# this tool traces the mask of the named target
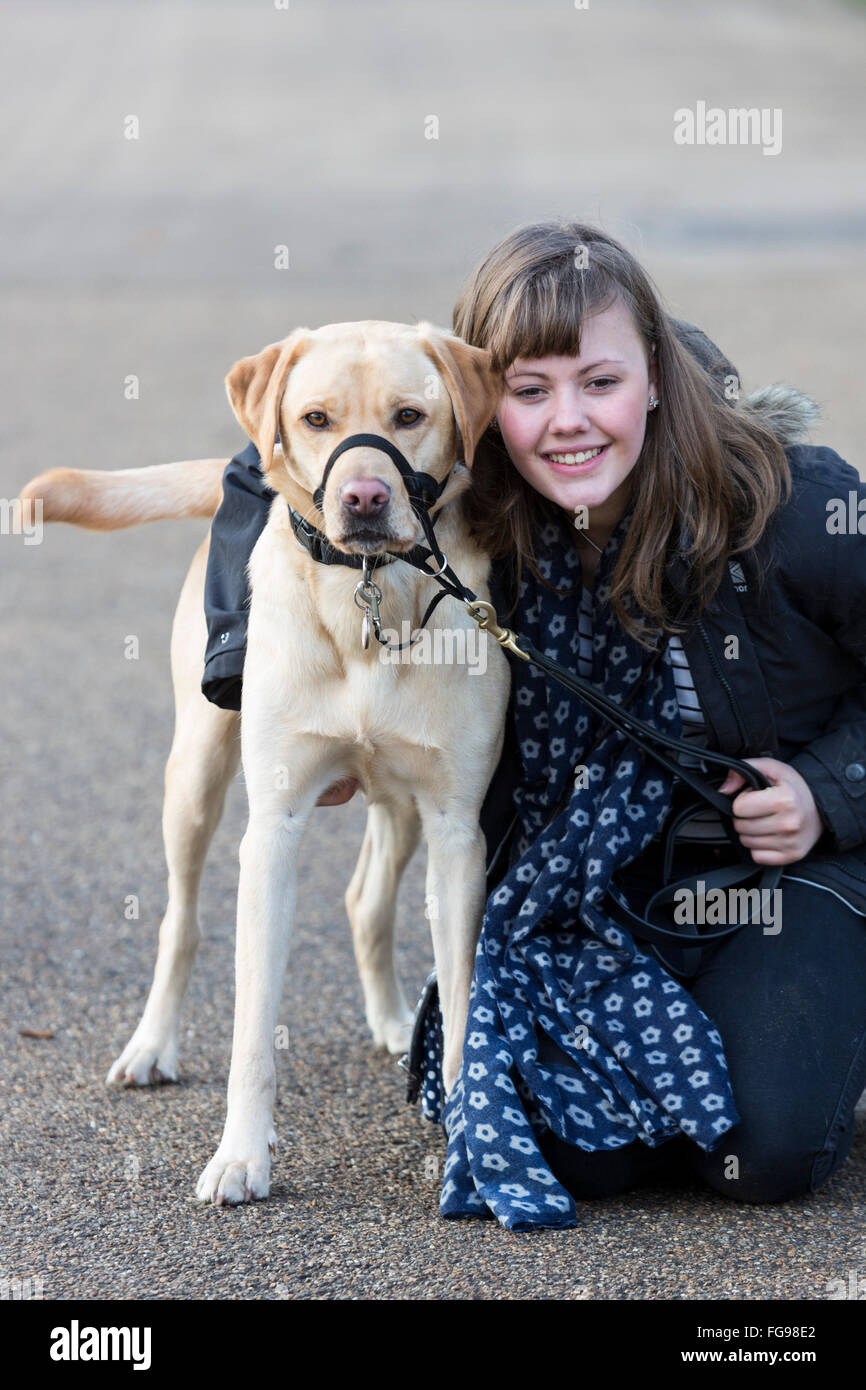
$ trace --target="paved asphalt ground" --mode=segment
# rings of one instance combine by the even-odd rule
[[[856,5],[767,0],[761,6],[673,0],[663,6],[553,3],[402,6],[395,0],[269,3],[36,4],[0,7],[4,37],[1,254],[3,301],[0,491],[5,498],[52,463],[109,468],[231,452],[242,443],[221,385],[231,362],[303,323],[370,317],[447,321],[458,284],[482,251],[518,222],[563,213],[601,221],[643,255],[675,310],[704,326],[735,360],[747,386],[785,379],[813,392],[826,412],[819,438],[862,467],[866,401],[862,388],[866,208],[862,132],[866,8]],[[403,1073],[368,1041],[341,898],[364,826],[360,804],[316,812],[303,872],[299,918],[281,1012],[291,1043],[279,1057],[278,1156],[270,1202],[231,1211],[197,1207],[192,1186],[221,1133],[232,1024],[234,895],[246,797],[239,774],[206,869],[200,911],[206,939],[185,1011],[181,1085],[149,1091],[108,1091],[102,1078],[137,1022],[149,982],[166,891],[160,832],[162,770],[173,730],[167,643],[175,598],[204,524],[182,523],[108,535],[49,527],[40,546],[2,535],[2,1039],[2,1277],[42,1279],[45,1298],[279,1299],[826,1299],[830,1280],[866,1276],[866,1115],[844,1169],[814,1196],[774,1206],[736,1205],[705,1189],[651,1188],[581,1207],[578,1230],[512,1236],[491,1223],[445,1223],[437,1213],[443,1137],[403,1102]],[[783,151],[674,146],[672,111],[697,102],[782,109]],[[414,997],[430,964],[419,856],[410,867],[400,906],[400,970]],[[290,269],[273,270],[273,247],[290,246]],[[124,660],[124,639],[138,636],[140,659]],[[128,374],[140,378],[139,400],[123,398]],[[128,894],[140,898],[140,920],[123,916]],[[140,139],[123,138],[127,116],[139,117]],[[441,122],[438,142],[423,137],[431,113]],[[20,1029],[51,1030],[49,1040],[22,1039]]]

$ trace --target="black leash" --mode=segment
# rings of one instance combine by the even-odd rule
[[[329,541],[289,508],[295,534],[312,554],[326,563],[340,563],[362,568],[366,576],[356,588],[356,598],[375,566],[401,559],[441,586],[420,623],[422,628],[437,604],[448,595],[463,604],[480,629],[489,632],[505,650],[524,660],[531,661],[641,747],[643,751],[687,783],[720,814],[730,815],[730,801],[689,769],[682,766],[671,754],[687,752],[691,757],[695,750],[683,741],[670,738],[614,702],[586,680],[540,651],[530,640],[500,626],[493,604],[479,598],[453,571],[439,545],[428,509],[440,498],[452,474],[438,482],[429,475],[415,470],[397,447],[383,436],[360,432],[341,441],[331,453],[313,500],[321,512],[326,484],[335,461],[347,450],[357,447],[377,448],[388,455],[403,476],[411,505],[419,519],[429,547],[417,546],[405,553],[387,551],[378,556],[349,556],[336,551]],[[701,748],[701,759],[726,770],[737,770],[753,789],[765,789],[772,784],[756,769],[737,758]],[[438,567],[432,571],[426,564],[432,558]],[[309,538],[316,537],[318,555]],[[381,599],[381,590],[377,589],[376,605]],[[326,557],[325,547],[334,553]]]
[[[367,648],[371,626],[380,644],[392,650],[401,649],[381,638],[379,608],[382,592],[371,578],[374,567],[400,559],[441,586],[425,613],[418,631],[404,647],[416,641],[438,603],[448,595],[462,603],[481,630],[489,632],[506,652],[533,664],[577,697],[662,766],[694,790],[700,798],[674,817],[666,828],[662,888],[650,898],[642,917],[607,895],[606,908],[615,919],[634,935],[649,942],[666,967],[678,974],[694,974],[703,946],[723,939],[745,924],[738,922],[720,932],[699,934],[685,923],[685,933],[649,920],[649,914],[669,906],[681,888],[695,893],[696,882],[708,889],[726,888],[759,874],[761,891],[775,889],[784,866],[761,867],[748,859],[670,884],[675,834],[708,803],[724,818],[723,825],[732,844],[742,849],[732,827],[731,799],[678,760],[677,754],[696,755],[693,746],[664,734],[538,649],[530,640],[499,624],[493,604],[481,599],[459,579],[440,548],[428,510],[440,498],[452,474],[439,483],[428,474],[415,471],[398,448],[383,436],[363,433],[346,437],[330,455],[313,501],[321,512],[325,489],[334,461],[348,449],[361,446],[380,449],[390,457],[403,477],[411,505],[419,520],[430,548],[418,545],[406,553],[388,552],[376,557],[345,556],[335,551],[336,560],[317,555],[326,563],[343,563],[362,568],[363,576],[355,590],[355,603],[366,610],[361,641]],[[759,770],[742,760],[701,746],[700,761],[718,768],[737,771],[753,790],[763,790],[773,785]],[[660,948],[683,944],[683,935],[698,938],[702,946],[682,951],[684,965],[680,969],[660,954]],[[307,544],[293,520],[296,536]],[[327,547],[331,545],[321,533],[315,533]],[[438,568],[427,568],[432,559]]]
[[[733,828],[732,801],[672,755],[683,752],[693,757],[696,749],[682,741],[669,737],[609,699],[587,680],[570,672],[543,653],[529,640],[501,629],[500,644],[514,651],[513,642],[523,644],[521,654],[576,696],[660,764],[699,794],[700,800],[689,804],[666,824],[661,888],[650,897],[641,915],[607,893],[604,910],[620,926],[650,946],[663,965],[674,974],[689,978],[700,966],[703,949],[736,933],[746,922],[738,921],[717,932],[698,932],[696,924],[686,920],[671,926],[670,906],[690,900],[693,905],[711,893],[748,882],[757,876],[758,913],[766,901],[763,895],[776,889],[785,866],[761,866],[745,855]],[[720,866],[670,882],[677,833],[702,810],[707,803],[722,815],[724,831],[740,856],[737,863]],[[762,790],[772,785],[759,770],[741,760],[702,746],[699,757],[705,764],[739,772],[753,789]],[[684,948],[683,937],[696,938],[695,947]],[[614,878],[611,885],[624,893],[624,883]],[[751,914],[748,923],[757,921]]]
[[[422,628],[437,604],[449,594],[463,604],[478,626],[492,635],[502,647],[523,660],[530,661],[578,697],[670,771],[681,778],[722,815],[730,815],[730,801],[669,754],[695,751],[682,740],[671,739],[600,692],[587,680],[571,672],[538,649],[529,639],[499,625],[494,607],[463,584],[449,564],[438,543],[428,510],[441,496],[452,474],[438,482],[429,475],[415,470],[397,447],[383,436],[361,433],[349,436],[335,447],[328,459],[321,482],[312,499],[321,511],[325,489],[333,464],[346,450],[360,446],[379,449],[389,456],[404,478],[410,502],[423,528],[429,548],[420,545],[405,553],[385,551],[381,556],[349,556],[336,551],[325,538],[289,508],[295,533],[311,552],[325,563],[343,563],[362,568],[366,576],[356,588],[356,601],[374,566],[400,559],[433,580],[441,587],[422,620]],[[753,789],[765,789],[772,784],[756,769],[737,758],[701,748],[701,759],[726,770],[736,769]],[[315,553],[309,537],[317,537],[319,554]],[[433,571],[426,566],[432,558],[438,566]],[[325,547],[335,552],[333,557],[325,557]],[[377,590],[376,604],[381,600],[381,590]]]

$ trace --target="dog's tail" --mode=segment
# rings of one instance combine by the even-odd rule
[[[116,530],[158,520],[200,517],[211,519],[222,501],[222,477],[229,460],[211,458],[114,471],[57,468],[46,471],[28,482],[18,495],[21,503],[42,503],[42,522],[62,522],[93,530]],[[757,417],[775,434],[784,448],[802,440],[821,415],[816,401],[796,389],[780,385],[772,385],[752,392],[739,406]]]
[[[212,518],[222,499],[222,477],[229,460],[214,458],[170,463],[147,467],[110,471],[57,468],[46,471],[28,482],[18,495],[21,503],[42,504],[41,521],[46,522],[64,522],[91,530],[115,530],[157,520],[199,517]]]

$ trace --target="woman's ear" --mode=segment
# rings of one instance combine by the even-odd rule
[[[493,370],[489,352],[466,343],[461,339],[426,322],[417,325],[422,346],[437,366],[446,384],[462,442],[464,464],[471,469],[477,443],[496,411],[502,388],[501,374]]]
[[[279,407],[290,371],[308,345],[310,329],[298,328],[282,341],[268,346],[257,354],[238,361],[227,375],[225,382],[230,404],[241,426],[257,446],[265,473],[272,466],[275,443],[279,427]]]
[[[649,378],[648,395],[659,399],[659,355],[656,351],[656,346],[654,342],[649,349]]]
[[[658,383],[658,371],[656,347],[654,343],[651,348],[648,369],[648,396],[658,400],[659,396]]]

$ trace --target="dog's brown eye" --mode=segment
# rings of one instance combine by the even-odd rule
[[[414,408],[404,408],[397,412],[396,420],[398,424],[405,425],[412,425],[422,418],[422,413]]]
[[[323,428],[327,423],[327,417],[325,413],[318,410],[306,413],[303,419],[314,428]]]

